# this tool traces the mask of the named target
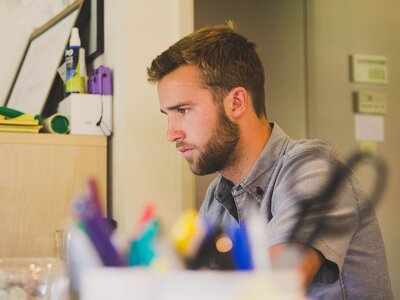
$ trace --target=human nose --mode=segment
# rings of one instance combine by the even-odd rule
[[[168,127],[167,134],[167,138],[169,142],[174,142],[183,140],[186,136],[185,132],[177,125],[175,121],[171,120],[168,120]]]

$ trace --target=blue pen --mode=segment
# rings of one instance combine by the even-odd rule
[[[242,224],[239,228],[230,232],[231,237],[233,246],[232,247],[232,254],[236,268],[239,270],[253,270],[253,265],[252,258],[250,246],[247,229],[246,225]]]

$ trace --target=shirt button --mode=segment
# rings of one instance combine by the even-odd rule
[[[261,197],[262,196],[264,192],[262,188],[261,187],[257,187],[256,190],[257,195]]]

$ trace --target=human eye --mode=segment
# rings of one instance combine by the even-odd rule
[[[177,112],[182,115],[183,115],[187,112],[187,108],[185,108],[179,107],[178,109],[177,107]]]

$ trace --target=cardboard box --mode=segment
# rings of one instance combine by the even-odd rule
[[[58,112],[69,117],[71,124],[70,134],[91,135],[110,135],[112,131],[112,95],[78,94],[71,94],[59,103]]]

